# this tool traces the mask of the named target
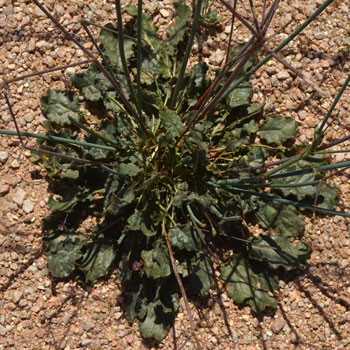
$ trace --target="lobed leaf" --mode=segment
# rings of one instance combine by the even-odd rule
[[[293,118],[280,116],[271,116],[267,118],[260,129],[259,134],[260,138],[264,140],[269,144],[273,144],[280,145],[289,139],[295,137],[297,130],[297,124]]]
[[[62,126],[71,124],[70,118],[79,121],[80,118],[78,113],[81,107],[81,106],[77,101],[77,95],[69,91],[53,90],[48,90],[48,94],[40,99],[41,105],[47,117],[50,121]]]
[[[301,243],[297,245],[293,246],[288,238],[281,236],[272,235],[270,236],[265,236],[261,235],[258,237],[254,237],[250,239],[252,246],[249,253],[249,258],[259,261],[267,263],[271,268],[275,269],[282,267],[287,271],[297,268],[305,268],[306,259],[309,259],[312,250],[310,246],[305,243]]]

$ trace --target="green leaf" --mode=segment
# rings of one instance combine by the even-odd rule
[[[103,29],[100,33],[99,39],[103,45],[103,51],[105,56],[109,59],[109,63],[117,70],[122,71],[122,62],[120,56],[118,40],[115,34],[111,32]],[[124,38],[124,46],[125,58],[128,63],[130,59],[134,53],[134,45],[135,45],[134,41],[130,39]],[[105,26],[111,29],[116,30],[110,23]]]
[[[296,208],[290,205],[285,205],[281,203],[274,202],[270,205],[264,202],[259,201],[259,209],[257,215],[259,222],[262,227],[267,229],[271,227],[286,236],[292,236],[296,237],[304,230],[305,226],[305,222],[301,213],[298,212]]]
[[[213,275],[214,273],[211,260],[204,254],[200,254],[196,259],[196,261],[187,269],[191,271],[188,278],[191,286],[192,291],[197,295],[208,296],[209,290],[213,283]]]
[[[339,202],[339,196],[337,191],[329,186],[329,185],[322,184],[321,187],[317,204],[318,207],[332,210],[336,208]],[[322,198],[322,202],[320,203],[319,203],[321,198]]]
[[[132,163],[120,163],[119,166],[118,171],[123,174],[131,177],[135,176],[142,171],[142,169]]]
[[[261,139],[265,140],[269,144],[273,144],[280,145],[289,139],[295,137],[297,130],[297,124],[293,118],[280,116],[272,116],[268,117],[260,129],[259,135]]]
[[[303,243],[293,246],[288,238],[281,236],[272,235],[270,236],[265,236],[261,235],[258,237],[254,237],[250,239],[252,246],[249,255],[250,258],[258,261],[266,262],[271,268],[275,269],[282,267],[287,271],[297,268],[305,268],[306,259],[309,259],[312,250],[308,244]]]
[[[183,40],[185,32],[189,29],[187,22],[189,19],[190,11],[189,7],[187,7],[185,3],[181,1],[176,1],[174,4],[176,11],[175,24],[174,26],[170,25],[166,31],[168,38],[166,42],[168,47],[169,52],[172,54],[178,50],[176,48],[179,42]]]
[[[75,74],[71,76],[70,80],[73,86],[80,90],[83,94],[86,99],[91,102],[96,102],[102,100],[102,95],[101,91],[106,90],[110,84],[104,76],[98,69],[95,65],[91,65],[88,70],[84,72]]]
[[[84,247],[84,252],[80,261],[78,265],[79,269],[84,273],[84,283],[95,283],[100,278],[106,275],[110,267],[114,261],[116,256],[115,247],[111,244],[105,244],[97,242],[92,243]]]
[[[41,105],[48,119],[53,122],[59,125],[70,125],[71,123],[69,117],[75,120],[79,121],[79,111],[81,106],[77,101],[77,96],[73,93],[68,91],[52,90],[48,90],[48,94],[40,99]]]
[[[257,312],[262,312],[267,306],[275,307],[277,304],[277,300],[270,294],[279,289],[278,288],[278,281],[272,270],[267,267],[254,271],[248,261],[244,256],[238,258],[234,257],[232,261],[222,270],[221,277],[227,284],[228,294],[235,302],[240,303],[246,302],[251,305],[252,309]]]
[[[125,301],[123,305],[125,316],[129,323],[137,317],[140,321],[140,330],[144,338],[153,338],[160,341],[168,334],[170,328],[174,321],[174,313],[179,309],[179,294],[177,285],[175,279],[159,280],[150,280],[143,278],[135,278],[124,285]]]
[[[171,137],[175,137],[179,135],[183,128],[184,127],[181,118],[177,115],[175,111],[172,111],[168,109],[164,108],[159,111],[159,116],[161,120],[164,127],[165,131],[171,135]]]
[[[186,226],[179,226],[175,228],[170,229],[169,232],[169,238],[171,245],[176,247],[182,250],[191,251],[195,251],[199,249],[199,240],[197,234],[193,228],[189,225],[184,225]]]
[[[138,210],[136,209],[134,213],[128,218],[128,224],[127,229],[133,231],[137,231],[141,229],[142,217],[142,213]]]
[[[58,278],[64,278],[70,276],[74,271],[76,267],[76,262],[81,256],[81,244],[83,240],[80,235],[72,234],[61,233],[60,235],[55,234],[45,237],[45,240],[49,242],[49,246],[47,252],[47,260],[49,269],[53,277]]]
[[[52,212],[63,212],[70,213],[75,206],[78,202],[78,198],[77,193],[71,191],[71,192],[66,193],[66,198],[65,198],[61,201],[55,200],[53,195],[51,195],[48,201],[48,206]]]
[[[157,278],[168,276],[171,274],[171,270],[169,257],[160,246],[157,246],[151,250],[146,250],[142,251],[141,255],[144,265],[144,269],[148,278],[156,279]]]
[[[252,97],[253,92],[251,82],[247,82],[243,84],[245,85],[240,85],[229,94],[226,98],[226,105],[231,109],[233,109],[242,106],[249,105]],[[234,81],[232,84],[236,83]]]

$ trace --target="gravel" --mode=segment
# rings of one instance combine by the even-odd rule
[[[76,286],[74,281],[61,281],[54,285],[47,273],[46,261],[42,254],[41,220],[49,213],[46,206],[49,196],[44,170],[29,162],[30,155],[24,152],[20,159],[19,143],[16,137],[0,136],[0,349],[79,349],[174,349],[173,331],[159,346],[141,341],[137,322],[130,326],[122,316],[119,300],[120,288],[115,274],[93,286],[91,291],[87,292]],[[282,282],[278,308],[254,316],[247,307],[238,308],[222,290],[213,292],[211,299],[221,301],[206,304],[198,300],[191,304],[198,339],[209,349],[227,350],[296,349],[347,349],[350,345],[350,296],[349,255],[350,227],[349,220],[324,216],[306,217],[306,239],[314,246],[309,269],[295,275],[295,280]],[[329,97],[319,97],[306,82],[296,77],[278,62],[271,60],[268,65],[258,70],[253,79],[254,102],[263,102],[266,96],[266,112],[292,116],[301,126],[295,144],[313,137],[314,127],[321,122],[346,78],[350,62],[341,59],[341,49],[350,45],[348,29],[350,25],[349,7],[343,2],[334,2],[316,22],[312,24],[280,54],[283,58],[302,71],[304,75],[329,92]],[[83,60],[82,52],[65,39],[31,2],[0,0],[0,79],[5,80],[38,70]],[[47,89],[60,89],[74,72],[79,71],[79,67],[14,83],[9,88],[10,99],[22,131],[43,133],[42,123],[44,119],[38,102]],[[48,0],[44,3],[54,10],[61,23],[74,31],[76,22],[82,17],[102,25],[115,20],[114,0],[100,1],[96,0],[61,2]],[[324,1],[298,0],[292,2],[282,1],[269,33],[273,37],[267,43],[272,48],[278,44]],[[209,38],[202,43],[202,59],[213,69],[224,61],[225,43],[229,35],[231,18],[226,14],[220,22],[220,31],[202,29]],[[348,87],[334,112],[332,121],[326,133],[326,142],[349,135],[350,92]],[[150,10],[156,25],[171,23],[174,11],[170,0],[159,2],[144,0],[145,6]],[[190,328],[183,303],[175,321],[176,344],[178,349],[188,337]],[[342,192],[342,199],[337,210],[349,209],[350,197],[349,172],[344,172],[334,180]],[[0,129],[15,129],[5,101],[0,99]],[[242,44],[248,33],[238,23],[234,39]],[[92,47],[83,31],[79,30],[76,34],[86,47]],[[340,153],[331,156],[335,161],[350,160],[349,153]],[[77,293],[75,300],[68,298],[70,287],[76,287]],[[183,349],[194,349],[193,341],[189,339]],[[28,146],[35,146],[34,140],[26,139]],[[190,59],[191,65],[197,61],[195,57]],[[349,142],[341,147],[349,149]],[[95,36],[97,31],[91,28]]]

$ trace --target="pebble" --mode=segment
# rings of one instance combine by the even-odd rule
[[[12,301],[15,305],[16,304],[19,302],[23,295],[23,293],[19,291],[15,291],[12,296]]]
[[[75,74],[76,70],[75,71],[75,67],[70,67],[66,69],[66,73],[70,75]]]
[[[2,196],[6,195],[9,191],[10,190],[10,186],[7,184],[2,184],[4,185],[0,185],[0,196]]]
[[[225,56],[225,52],[219,49],[218,49],[214,52],[215,53],[210,56],[209,61],[211,64],[220,65],[223,60]]]
[[[290,75],[288,71],[284,70],[280,71],[277,75],[277,78],[280,80],[285,80],[291,77],[290,76]]]
[[[32,212],[34,208],[34,207],[33,203],[29,200],[24,200],[23,204],[23,208],[24,212],[28,214]]]
[[[13,196],[12,198],[13,202],[20,206],[22,206],[24,201],[25,195],[26,197],[26,193],[23,189],[19,188]]]
[[[271,326],[272,331],[277,334],[283,329],[286,324],[286,323],[283,317],[281,316],[275,319],[274,320]]]
[[[11,162],[10,167],[14,169],[18,169],[20,166],[20,165],[17,159],[15,159]]]
[[[161,15],[165,18],[169,17],[170,14],[169,11],[168,11],[165,9],[160,9],[159,11]]]
[[[91,342],[91,340],[89,339],[85,339],[81,341],[81,345],[85,347],[86,346],[90,344]]]
[[[0,336],[5,336],[7,332],[6,328],[2,325],[0,325]]]
[[[32,113],[28,113],[24,116],[24,120],[28,123],[32,122],[34,118],[34,114]]]
[[[8,152],[4,151],[0,151],[0,160],[1,162],[5,162],[8,158],[9,155]]]
[[[94,328],[95,324],[84,320],[82,323],[82,326],[84,330],[88,332],[89,331],[93,328]]]

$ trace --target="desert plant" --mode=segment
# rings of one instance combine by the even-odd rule
[[[324,150],[332,145],[321,145],[325,126],[334,107],[348,83],[348,79],[311,143],[298,146],[288,142],[296,137],[298,125],[292,118],[279,115],[264,115],[263,105],[251,104],[252,88],[249,77],[293,38],[333,1],[326,1],[309,20],[263,60],[257,64],[259,50],[264,47],[264,37],[279,1],[274,1],[259,25],[255,14],[252,26],[228,4],[221,2],[254,33],[247,44],[234,47],[222,69],[217,69],[214,82],[209,77],[207,64],[201,62],[188,69],[187,64],[200,17],[202,1],[198,0],[190,26],[190,8],[180,1],[175,2],[176,16],[173,25],[167,29],[167,40],[160,39],[149,15],[142,12],[142,0],[135,6],[128,6],[123,9],[132,19],[123,27],[120,2],[116,1],[118,25],[109,24],[101,30],[98,44],[89,31],[89,22],[81,21],[100,55],[101,62],[95,60],[86,71],[73,75],[70,82],[76,90],[51,90],[40,100],[46,119],[47,136],[1,130],[1,133],[38,137],[38,149],[23,146],[33,151],[35,162],[43,164],[49,176],[58,183],[57,192],[50,197],[48,205],[52,212],[42,223],[48,264],[53,278],[74,276],[83,283],[94,283],[116,265],[123,286],[125,318],[130,322],[138,318],[143,336],[162,340],[167,334],[180,304],[181,294],[188,308],[186,291],[199,296],[207,296],[215,281],[214,269],[219,269],[229,295],[238,303],[249,304],[256,313],[276,305],[280,269],[287,271],[305,267],[312,249],[302,240],[305,210],[334,215],[350,216],[334,210],[338,203],[338,192],[328,181],[330,170],[349,167],[350,163],[328,164]],[[256,236],[249,229],[249,223],[258,223],[267,232]],[[88,218],[97,223],[91,232],[84,232],[81,224]],[[268,161],[275,156],[277,161]]]

